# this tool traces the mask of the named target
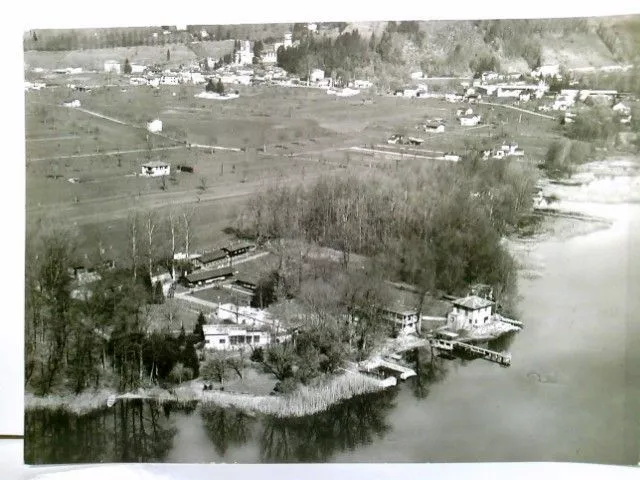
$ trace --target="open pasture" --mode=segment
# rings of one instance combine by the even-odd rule
[[[183,85],[156,89],[145,87],[108,87],[70,94],[65,87],[26,94],[27,192],[27,221],[32,222],[45,216],[51,216],[77,228],[82,251],[94,250],[98,238],[114,258],[126,259],[128,218],[133,210],[144,211],[153,210],[162,217],[172,205],[194,211],[192,249],[203,249],[229,236],[222,231],[234,223],[250,195],[276,182],[305,183],[324,173],[372,167],[394,171],[399,161],[397,149],[405,163],[431,161],[424,158],[452,151],[461,154],[483,142],[498,143],[503,139],[517,141],[527,152],[542,156],[548,142],[542,141],[556,125],[553,121],[494,106],[478,105],[472,108],[496,126],[460,127],[454,112],[465,105],[448,103],[437,99],[410,99],[363,94],[348,98],[334,97],[319,89],[261,86],[257,87],[229,86],[240,91],[240,99],[214,102],[193,97],[205,87]],[[171,164],[174,173],[165,179],[136,177],[142,163],[149,160],[162,160]],[[416,147],[387,145],[386,140],[394,132],[425,138],[424,144]],[[428,134],[418,128],[425,120],[442,117],[447,123],[446,133]],[[145,121],[158,117],[164,122],[162,135],[146,135]],[[103,118],[78,110],[59,106],[66,98],[79,98],[83,109],[110,118]],[[380,144],[389,154],[349,150],[354,147],[374,149]],[[175,172],[177,164],[194,167],[194,173]],[[242,148],[239,152],[216,149],[215,146]],[[188,144],[212,145],[212,148],[187,147]],[[78,179],[78,183],[69,183],[68,178]]]

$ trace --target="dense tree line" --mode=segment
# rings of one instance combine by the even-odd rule
[[[501,236],[514,230],[520,216],[530,208],[534,177],[531,172],[516,164],[505,162],[471,162],[451,168],[440,166],[424,166],[392,176],[373,174],[366,177],[346,176],[341,177],[325,176],[308,188],[279,186],[255,196],[238,224],[240,232],[279,246],[283,239],[295,239],[302,243],[286,243],[293,264],[305,254],[303,245],[314,244],[330,247],[340,251],[344,268],[348,270],[352,253],[372,257],[390,279],[416,284],[426,291],[440,289],[452,292],[463,291],[469,283],[482,282],[494,285],[496,291],[508,295],[514,288],[514,264],[500,243]],[[280,276],[290,278],[290,296],[301,295],[300,269],[294,266]],[[368,278],[377,278],[370,271]]]
[[[185,32],[172,31],[170,35],[164,35],[162,29],[147,27],[145,28],[81,29],[75,30],[42,30],[34,31],[24,37],[23,46],[25,50],[54,51],[63,51],[93,49],[144,46],[152,46],[183,43],[190,41],[190,36]]]
[[[164,305],[153,305],[165,302],[160,284],[152,285],[149,273],[159,259],[150,254],[161,243],[153,237],[152,218],[149,214],[145,234],[148,242],[145,249],[141,227],[132,230],[130,240],[133,240],[132,265],[115,270],[101,264],[97,269],[100,279],[92,283],[89,291],[74,283],[71,271],[80,263],[74,233],[54,227],[46,226],[31,232],[27,244],[25,359],[25,381],[28,389],[38,394],[45,394],[53,391],[68,390],[76,392],[105,385],[123,390],[135,388],[142,385],[182,381],[199,375],[196,346],[203,341],[201,328],[187,335],[182,329],[177,335],[176,306],[173,299],[168,299]],[[165,318],[167,327],[160,331],[150,328],[150,321],[159,315]],[[145,250],[148,263],[146,274],[142,276],[142,255]],[[173,217],[171,230],[175,236],[178,217]],[[167,267],[176,269],[170,262]]]
[[[577,141],[568,139],[562,139],[552,142],[547,151],[543,165],[550,176],[559,177],[569,175],[574,172],[575,167],[592,159],[592,145],[586,142]]]

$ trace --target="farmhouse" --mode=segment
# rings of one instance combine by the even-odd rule
[[[162,131],[162,121],[158,119],[156,119],[147,122],[147,130],[152,133],[157,133]]]
[[[114,60],[109,60],[105,62],[104,63],[104,72],[109,73],[113,73],[120,74],[121,72],[121,64],[118,62]]]
[[[81,106],[81,104],[79,100],[75,99],[76,100],[67,101],[62,104],[66,107],[73,108],[77,108]]]
[[[170,175],[170,165],[164,162],[160,161],[149,161],[151,162],[144,163],[141,168],[141,175],[149,177],[156,177],[161,176]]]
[[[484,325],[490,322],[492,317],[492,308],[494,304],[492,301],[473,295],[471,295],[454,301],[452,310],[447,317],[447,327],[452,330],[469,329]]]
[[[421,323],[418,313],[418,307],[420,303],[420,297],[414,287],[402,284],[395,284],[389,283],[389,292],[391,299],[383,309],[382,312],[388,322],[392,324],[399,334],[403,334],[419,332],[421,327]]]
[[[203,270],[199,270],[183,277],[183,281],[187,286],[192,287],[199,285],[204,285],[221,281],[233,276],[233,271],[229,268],[221,268],[223,269]]]
[[[248,347],[263,346],[271,343],[271,333],[267,330],[236,325],[226,325],[217,324],[213,325],[203,325],[203,330],[205,341],[205,348],[211,350],[242,349]]]
[[[221,249],[219,249],[214,251],[203,254],[194,260],[194,264],[200,267],[209,267],[229,258],[229,253]]]

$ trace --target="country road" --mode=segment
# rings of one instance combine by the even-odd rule
[[[75,110],[112,122],[121,125],[147,131],[144,126],[135,125],[100,113],[82,108],[75,108]],[[211,145],[192,143],[190,147],[209,149],[241,152],[241,148],[231,147],[226,147],[218,145]],[[152,134],[161,137],[179,144],[184,147],[185,146],[185,142],[161,133],[157,132]]]
[[[552,116],[539,113],[509,105],[500,104],[488,102],[482,102],[481,100],[480,104],[485,105],[497,106],[506,108],[532,115],[552,120],[556,120],[556,118]]]
[[[115,150],[104,152],[77,154],[60,156],[50,157],[32,158],[28,159],[28,162],[36,162],[57,160],[61,160],[81,158],[112,156],[120,154],[140,153],[152,151],[162,151],[184,149],[184,145],[180,145],[176,146],[158,147],[150,149],[146,148],[125,150]]]

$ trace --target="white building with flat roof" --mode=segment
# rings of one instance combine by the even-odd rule
[[[163,176],[170,175],[170,166],[168,163],[160,161],[152,161],[144,163],[141,167],[141,176],[152,177],[158,177]]]
[[[250,347],[263,346],[268,345],[271,341],[271,333],[267,330],[237,325],[216,324],[212,325],[203,325],[203,330],[205,341],[205,349],[214,350],[225,350],[229,349],[236,350]]]

